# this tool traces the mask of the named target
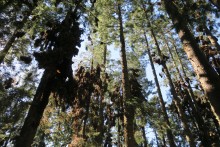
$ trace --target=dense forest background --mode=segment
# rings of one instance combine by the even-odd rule
[[[220,147],[220,46],[218,41],[220,22],[220,1],[214,0],[88,0],[0,0],[0,146],[7,147],[13,146],[18,147],[59,147],[63,146],[74,147],[151,147],[155,146],[162,147],[168,146],[173,147],[177,146],[204,147]],[[121,56],[116,58],[117,53]]]

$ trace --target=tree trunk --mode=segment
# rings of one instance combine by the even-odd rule
[[[166,9],[172,20],[175,25],[176,30],[183,44],[184,51],[185,51],[190,61],[199,80],[211,104],[213,113],[214,113],[216,117],[220,124],[220,109],[219,105],[220,101],[219,99],[220,93],[220,81],[219,77],[207,60],[205,56],[200,49],[193,35],[190,31],[187,26],[187,22],[183,19],[184,17],[179,13],[178,9],[173,3],[168,0],[163,0]]]
[[[51,91],[51,89],[53,82],[52,83],[53,75],[47,70],[46,69],[42,77],[42,78],[35,95],[31,106],[30,107],[28,114],[26,118],[23,126],[21,130],[20,135],[16,140],[15,146],[18,147],[30,147],[32,143],[41,119],[45,108],[46,108]]]
[[[209,146],[211,143],[210,139],[209,141],[208,129],[205,124],[203,119],[201,115],[198,111],[198,107],[196,107],[197,105],[196,106],[196,101],[194,96],[194,92],[193,94],[192,89],[191,90],[188,88],[191,88],[189,80],[188,83],[188,84],[190,87],[187,87],[187,90],[185,90],[186,96],[184,97],[182,97],[188,101],[188,102],[194,117],[199,129],[199,135],[203,145],[205,146]],[[165,43],[167,48],[168,48],[169,54],[170,54],[173,61],[174,67],[176,68],[177,72],[178,73],[181,80],[184,81],[185,81],[180,73],[180,72],[177,66],[172,53],[171,49],[168,44],[165,38],[164,39]],[[192,92],[191,94],[190,96],[190,92]]]
[[[195,147],[194,139],[189,128],[189,124],[188,126],[186,116],[182,109],[181,104],[174,87],[170,74],[166,65],[166,63],[163,63],[162,65],[164,69],[165,74],[168,79],[169,84],[171,93],[173,97],[174,102],[177,108],[177,110],[180,116],[180,120],[181,119],[184,130],[185,136],[186,134],[186,139],[189,143],[191,147]],[[148,20],[148,25],[150,28],[151,35],[152,35],[155,42],[156,47],[160,57],[161,57],[162,60],[162,55],[159,45],[157,41],[157,39],[152,28],[151,29],[151,24],[148,18],[146,13],[147,13],[146,9],[142,3],[143,8],[145,12],[146,19]]]
[[[165,74],[168,79],[169,84],[170,88],[170,91],[173,97],[174,102],[177,108],[180,118],[181,119],[184,130],[185,136],[186,134],[186,140],[190,143],[188,144],[192,147],[195,147],[195,144],[193,136],[191,133],[189,126],[187,123],[187,118],[183,110],[182,111],[182,107],[179,99],[177,94],[169,72],[165,62],[162,63],[162,64],[164,71]],[[160,57],[161,57],[162,60],[162,56],[163,56],[161,51],[156,37],[152,28],[151,28],[150,29],[151,33],[155,42],[156,47]],[[150,21],[149,23],[150,28],[151,26]]]
[[[105,87],[107,86],[106,81],[106,76],[105,74],[106,70],[105,66],[106,68],[106,60],[107,50],[107,46],[108,45],[104,44],[103,59],[104,71],[103,70],[104,74],[102,85],[100,97],[99,104],[99,118],[100,116],[98,131],[100,134],[99,133],[97,142],[101,147],[104,136],[104,105],[103,101],[104,103],[105,94],[106,90],[105,92]]]
[[[83,121],[83,126],[82,130],[83,128],[82,132],[82,136],[85,141],[86,141],[87,137],[86,136],[86,126],[87,120],[89,116],[90,103],[91,99],[91,95],[90,95],[86,98],[87,100],[86,99],[85,110],[86,110],[85,115]]]
[[[176,146],[174,140],[174,139],[171,128],[169,120],[166,109],[165,104],[163,99],[162,94],[159,83],[156,72],[153,62],[153,59],[152,59],[150,50],[148,42],[146,35],[145,33],[145,38],[147,46],[148,55],[149,57],[150,63],[154,77],[154,80],[156,84],[159,100],[161,109],[163,114],[164,120],[165,121],[167,125],[167,129],[166,130],[168,139],[170,146],[170,147],[174,147]]]
[[[125,45],[125,41],[123,29],[122,15],[121,12],[121,6],[118,2],[118,16],[120,29],[120,33],[121,55],[122,73],[122,80],[123,94],[124,112],[124,136],[125,146],[128,147],[134,147],[138,146],[135,140],[134,135],[134,129],[133,125],[135,110],[134,106],[128,101],[131,101],[131,94],[129,82],[128,72],[127,65],[126,52]]]
[[[143,147],[147,147],[148,145],[147,137],[146,136],[145,127],[141,127],[141,130],[143,135],[144,143]]]

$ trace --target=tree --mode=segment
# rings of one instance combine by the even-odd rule
[[[19,4],[21,7],[21,10],[23,9],[24,9],[22,13],[22,10],[21,13],[23,14],[21,15],[20,16],[21,20],[17,20],[14,22],[15,26],[14,32],[12,33],[11,38],[10,36],[4,48],[0,53],[0,65],[3,62],[5,57],[9,51],[16,39],[23,37],[25,34],[24,30],[23,32],[22,30],[26,24],[32,12],[37,6],[37,1],[29,2],[24,1]],[[9,1],[10,2],[3,7],[10,7],[8,6],[12,5],[14,4]],[[15,3],[15,9],[16,7],[17,5],[18,7],[18,4],[16,5]],[[29,7],[27,8],[29,9],[25,10],[26,8],[24,7]],[[22,5],[23,5],[25,6],[22,7]]]
[[[125,46],[125,42],[123,28],[122,16],[121,9],[121,5],[119,1],[117,4],[118,14],[120,38],[121,50],[121,55],[122,73],[122,80],[123,94],[124,112],[124,127],[125,125],[124,131],[125,145],[129,147],[137,146],[137,144],[134,138],[134,132],[133,123],[135,110],[130,101],[131,101],[131,93],[129,83],[128,71],[127,67],[127,63]]]
[[[193,67],[198,79],[200,82],[207,96],[208,97],[212,107],[212,110],[219,122],[220,122],[220,109],[217,104],[219,103],[218,98],[220,94],[220,82],[219,78],[217,74],[208,62],[204,55],[199,48],[199,47],[196,42],[194,37],[190,31],[187,27],[187,22],[186,22],[181,18],[183,18],[177,7],[172,3],[171,3],[166,0],[163,0],[167,12],[170,16],[172,20],[176,30],[183,44],[184,51],[185,51]]]
[[[219,118],[220,111],[218,107],[220,62],[219,54],[218,31],[218,1],[193,0],[179,1],[161,1],[141,0],[137,1],[123,0],[112,1],[106,0],[68,0],[64,1],[56,0],[44,0],[22,1],[2,0],[0,4],[0,103],[0,128],[0,146],[7,146],[94,146],[133,146],[210,146],[219,146],[220,127]],[[175,28],[180,38],[173,32]],[[77,54],[80,47],[79,56],[72,58]],[[151,67],[153,72],[148,72]],[[196,80],[195,73],[198,77]]]
[[[154,78],[157,88],[158,95],[161,109],[163,113],[165,122],[166,122],[167,126],[167,135],[169,142],[170,146],[174,147],[176,146],[174,141],[174,137],[173,136],[171,127],[168,116],[165,105],[162,95],[162,94],[159,83],[156,72],[155,68],[153,64],[153,60],[151,56],[150,47],[149,49],[148,41],[146,35],[145,36],[147,46],[147,50],[151,66],[153,72]]]
[[[30,146],[32,143],[36,132],[43,114],[44,110],[48,103],[49,95],[53,92],[57,93],[61,97],[63,97],[62,93],[60,93],[56,86],[64,86],[70,82],[74,85],[74,82],[72,74],[72,70],[71,66],[72,62],[70,61],[73,55],[77,54],[76,46],[80,46],[80,39],[81,31],[79,28],[79,24],[77,21],[77,14],[76,14],[78,7],[77,3],[74,12],[71,6],[64,20],[59,24],[50,30],[46,42],[47,51],[40,53],[35,53],[35,57],[38,62],[39,66],[44,68],[45,70],[42,77],[31,106],[20,133],[20,135],[16,141],[16,146]],[[52,46],[54,46],[54,51],[50,51]],[[58,32],[59,34],[58,38],[55,37]],[[69,79],[69,81],[66,81],[67,76]],[[54,57],[58,57],[59,61]],[[65,38],[69,38],[66,40]]]

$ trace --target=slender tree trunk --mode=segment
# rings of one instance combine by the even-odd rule
[[[164,133],[162,135],[163,147],[164,147],[168,146],[166,145],[166,141],[165,138]]]
[[[117,134],[118,132],[117,141],[118,147],[121,147],[121,131],[120,118],[118,118],[118,127]]]
[[[189,103],[189,105],[192,111],[194,117],[199,129],[199,135],[203,145],[205,146],[209,146],[211,143],[210,139],[209,141],[208,128],[206,126],[202,117],[198,111],[198,108],[194,104],[196,104],[195,97],[194,99],[194,94],[193,91],[190,97],[190,92],[189,88],[191,87],[187,87],[187,90],[185,90],[186,96],[184,97],[183,98],[187,100]],[[168,44],[165,38],[164,39],[165,43],[167,48],[168,48],[169,54],[170,54],[173,61],[174,67],[176,68],[177,72],[178,73],[181,80],[184,81],[184,80],[177,66],[172,53],[171,49]],[[193,104],[193,99],[194,101],[194,102]],[[193,98],[192,97],[193,95]]]
[[[167,129],[166,130],[168,139],[170,146],[170,147],[174,147],[176,146],[174,140],[174,139],[171,128],[169,120],[166,109],[165,104],[163,99],[162,94],[159,83],[156,72],[153,62],[153,59],[152,59],[150,50],[148,42],[146,35],[147,34],[143,34],[145,35],[145,39],[146,41],[148,54],[150,62],[150,63],[154,77],[154,80],[156,84],[158,94],[160,105],[163,115],[165,121],[167,125]]]
[[[171,93],[173,97],[174,102],[176,106],[181,120],[183,125],[185,136],[186,134],[186,140],[190,143],[188,144],[192,147],[195,147],[195,144],[193,136],[191,133],[190,128],[189,130],[189,125],[187,123],[187,118],[183,110],[182,109],[180,101],[177,94],[175,90],[174,84],[173,83],[168,69],[166,65],[166,63],[162,63],[163,68],[166,76],[168,79],[169,84]],[[152,28],[150,30],[152,35],[155,42],[156,47],[160,57],[161,57],[162,60],[162,56],[163,56],[161,51],[156,37]],[[149,25],[151,28],[151,26],[149,21]]]
[[[177,58],[180,64],[180,66],[182,70],[183,76],[185,80],[187,83],[189,91],[191,97],[194,102],[196,109],[198,109],[198,107],[196,103],[196,99],[194,93],[192,89],[191,84],[187,77],[187,75],[183,66],[182,60],[181,60],[177,51],[177,48],[174,42],[174,40],[172,40],[172,44],[174,48],[175,53],[177,56]]]
[[[85,106],[86,108],[85,116],[83,120],[83,128],[82,133],[83,131],[82,135],[84,140],[86,140],[87,139],[86,134],[86,125],[89,114],[90,104],[91,99],[91,95],[90,95],[85,99],[87,99],[86,102]]]
[[[189,125],[187,123],[187,119],[185,114],[182,109],[181,104],[174,87],[170,74],[166,65],[166,63],[163,63],[162,65],[164,69],[164,71],[169,82],[171,94],[172,94],[174,102],[176,106],[181,120],[183,125],[185,136],[186,134],[186,139],[189,143],[191,147],[195,147],[194,139],[189,128]],[[150,28],[151,35],[152,35],[155,42],[156,47],[160,57],[161,57],[162,60],[162,55],[159,45],[157,41],[157,39],[152,28],[151,27],[150,21],[148,19],[147,13],[146,9],[142,3],[142,6],[145,12],[146,18],[148,20],[148,24]]]
[[[175,25],[176,30],[183,44],[184,51],[185,51],[190,61],[199,80],[211,104],[213,113],[214,113],[216,117],[220,124],[220,109],[219,105],[220,101],[219,99],[220,93],[220,81],[219,77],[207,60],[205,56],[200,49],[193,35],[190,31],[187,26],[187,24],[180,13],[179,13],[178,9],[173,3],[168,0],[163,0],[166,9],[172,20]]]
[[[112,111],[110,106],[108,105],[106,109],[106,114],[107,112],[106,116],[107,115],[106,121],[107,123],[107,127],[105,133],[105,137],[106,135],[105,140],[104,147],[111,147],[112,145],[112,141],[111,136],[112,138],[111,131],[112,126],[111,121],[111,119]],[[119,134],[117,140],[118,138],[118,146],[120,147],[120,141]],[[120,132],[120,125],[117,126],[119,126],[117,132],[118,130],[118,135]],[[119,120],[118,123],[119,125]]]
[[[52,83],[53,75],[47,70],[46,69],[42,77],[42,78],[35,95],[31,106],[29,110],[28,114],[26,118],[23,126],[20,133],[20,136],[17,138],[15,146],[18,147],[30,147],[32,143],[41,119],[45,108],[46,108],[51,91],[51,89],[53,82]]]
[[[134,135],[134,129],[133,125],[135,110],[134,106],[129,102],[131,99],[131,93],[130,89],[128,73],[127,64],[126,54],[125,43],[123,28],[122,16],[121,11],[121,6],[118,2],[118,15],[119,19],[120,33],[121,55],[122,73],[122,80],[123,94],[124,112],[124,132],[125,146],[128,147],[134,147],[138,146],[135,140]]]
[[[104,102],[103,104],[104,100],[105,96],[104,96],[106,91],[105,90],[106,85],[107,87],[106,82],[106,75],[104,75],[104,78],[103,79],[100,97],[99,106],[100,107],[99,110],[99,114],[100,118],[99,123],[98,132],[100,132],[99,136],[98,137],[98,141],[97,141],[100,147],[102,144],[104,133]],[[103,58],[104,72],[103,70],[104,74],[106,71],[106,60],[107,50],[107,46],[105,43],[104,45]]]
[[[148,145],[147,137],[146,136],[145,127],[141,127],[142,135],[143,135],[144,143],[143,147],[147,147]]]

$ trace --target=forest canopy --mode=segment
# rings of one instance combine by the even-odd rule
[[[6,147],[10,146],[19,147],[58,147],[62,146],[75,147],[138,147],[187,146],[220,147],[220,47],[218,39],[220,34],[219,30],[220,4],[218,0],[182,0],[176,1],[162,0],[38,0],[0,0],[0,146]]]

